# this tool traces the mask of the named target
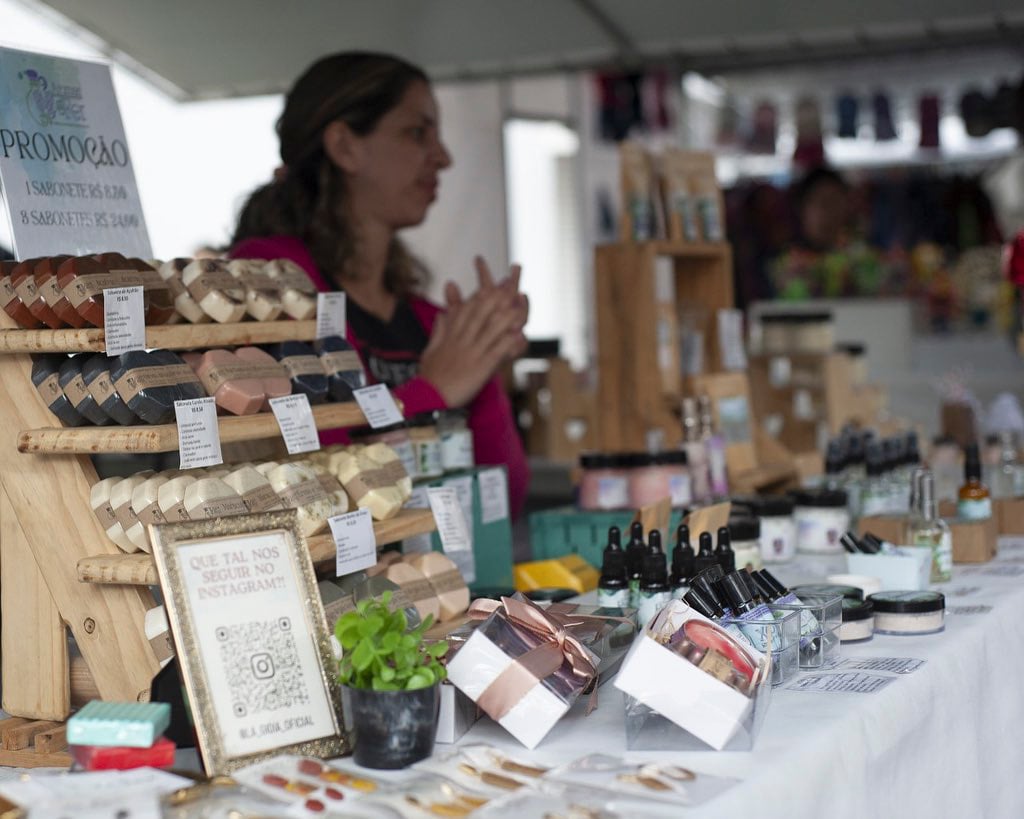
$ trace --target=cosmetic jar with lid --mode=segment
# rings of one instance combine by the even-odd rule
[[[630,460],[626,455],[593,452],[580,455],[581,478],[578,503],[581,509],[591,511],[624,509],[630,507],[629,480],[628,472]]]
[[[402,421],[392,425],[375,429],[367,426],[350,430],[349,434],[351,439],[360,443],[370,444],[375,443],[384,443],[391,447],[401,462],[408,476],[414,480],[421,477],[418,471],[418,464],[413,445],[406,422]]]
[[[822,584],[813,583],[800,585],[792,587],[792,592],[798,596],[814,596],[830,598],[838,596],[848,599],[862,601],[865,597],[863,590],[858,587],[847,585],[827,583]]]
[[[793,515],[795,504],[791,497],[783,495],[753,498],[752,511],[759,517],[761,526],[760,539],[762,559],[765,563],[782,562],[792,560],[796,553],[796,523]]]
[[[731,517],[728,521],[728,528],[730,536],[732,549],[735,555],[735,565],[737,569],[757,570],[763,567],[761,543],[761,522],[755,517]]]
[[[882,590],[882,582],[880,578],[868,575],[848,574],[834,574],[827,577],[827,581],[838,586],[847,588],[851,587],[861,590],[863,598]]]
[[[875,632],[879,634],[900,635],[915,635],[936,633],[944,630],[944,618],[945,602],[943,593],[928,591],[884,591],[876,593],[867,598],[874,606]]]
[[[817,554],[837,554],[843,551],[840,539],[843,533],[849,529],[850,521],[847,505],[847,493],[842,490],[825,488],[813,490],[803,490],[792,493],[795,504],[794,515],[796,527],[796,547],[798,552]]]
[[[842,624],[839,629],[840,643],[850,643],[868,641],[873,637],[874,627],[873,604],[869,601],[862,601],[844,597],[842,603]]]
[[[861,386],[866,385],[868,378],[866,347],[863,343],[838,343],[835,348],[837,352],[844,353],[850,358],[850,385]]]
[[[414,416],[408,420],[408,431],[416,464],[415,474],[420,478],[428,478],[439,477],[444,474],[441,447],[441,442],[433,412],[426,412]]]
[[[451,409],[434,412],[441,445],[441,458],[444,471],[449,472],[470,469],[475,465],[473,435],[468,425],[468,412],[463,409]]]
[[[681,508],[689,506],[693,502],[692,479],[688,464],[688,458],[686,452],[682,450],[669,450],[653,456],[655,462],[654,467],[662,473],[667,483],[668,492],[673,508]]]
[[[627,471],[628,487],[628,505],[635,508],[652,504],[657,502],[668,496],[668,482],[665,474],[657,465],[655,455],[638,452],[621,455]]]

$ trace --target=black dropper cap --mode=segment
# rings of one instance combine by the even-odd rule
[[[778,597],[785,596],[790,590],[783,584],[767,569],[762,569],[758,571],[759,577],[769,585],[775,592]]]
[[[621,533],[619,527],[611,526],[608,532],[608,543],[603,552],[602,568],[599,583],[599,587],[613,589],[626,588],[628,581],[626,570],[626,557],[621,547]]]
[[[688,582],[696,572],[696,557],[689,540],[689,527],[685,524],[680,524],[677,530],[677,541],[672,553],[672,570],[671,581],[674,586],[682,585]]]
[[[881,444],[874,441],[868,443],[866,450],[866,471],[868,476],[872,477],[882,475],[886,470],[885,455]]]
[[[731,541],[728,527],[719,527],[717,534],[717,546],[715,554],[718,561],[724,573],[729,573],[735,571],[735,554],[731,546]]]
[[[640,578],[643,568],[643,557],[647,550],[644,540],[643,526],[641,522],[635,520],[630,526],[630,540],[625,549],[627,572],[630,578]]]
[[[865,440],[862,434],[858,433],[852,433],[849,437],[846,449],[847,462],[854,465],[864,463],[865,455]]]
[[[756,603],[768,602],[766,601],[771,598],[765,598],[759,586],[755,581],[752,575],[748,569],[737,570],[743,579],[751,596],[751,599]]]
[[[753,571],[748,573],[750,579],[756,586],[759,590],[761,597],[767,602],[775,601],[780,596],[778,593],[766,579],[762,577],[758,571]]]
[[[899,467],[904,463],[904,443],[902,439],[898,438],[890,438],[885,439],[883,447],[885,454],[886,469],[890,471]]]
[[[911,431],[906,434],[904,449],[904,463],[911,466],[918,466],[921,462],[918,437],[916,432]]]
[[[695,567],[698,574],[709,567],[718,565],[718,561],[713,549],[712,537],[710,532],[702,532],[699,537],[699,551],[696,557],[695,563]]]
[[[714,582],[722,577],[724,574],[719,564],[716,562],[696,575],[691,579],[691,589],[696,589],[710,599],[714,600],[721,608],[727,605],[724,601],[720,599],[717,592],[714,587]]]
[[[977,443],[971,443],[965,449],[965,456],[964,469],[965,481],[977,480],[981,481],[981,467],[979,449]]]
[[[641,590],[648,591],[668,591],[668,576],[665,555],[662,549],[660,530],[652,530],[649,536],[649,545],[647,553],[644,555],[641,585]]]
[[[723,616],[724,612],[718,604],[716,600],[710,597],[704,592],[696,588],[692,588],[684,594],[683,600],[702,615],[711,619],[717,619]]]
[[[740,615],[749,611],[756,607],[746,583],[742,576],[742,572],[735,571],[725,576],[719,583],[719,586],[725,594],[734,615]]]
[[[844,459],[842,443],[838,439],[834,439],[828,442],[825,463],[825,471],[828,476],[837,476],[842,472],[844,465]]]

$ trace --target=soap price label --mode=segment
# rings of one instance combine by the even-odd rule
[[[877,675],[858,672],[843,673],[811,674],[802,676],[791,685],[787,686],[787,690],[818,693],[874,693],[895,681],[898,677]]]
[[[850,658],[839,659],[829,670],[836,669],[841,669],[845,671],[881,671],[899,674],[906,674],[915,671],[924,665],[926,661],[913,658],[884,657],[880,658],[862,658],[858,659]]]
[[[336,547],[336,573],[338,577],[366,569],[377,563],[377,546],[370,512],[365,508],[353,512],[327,518]]]
[[[215,399],[211,397],[176,401],[174,405],[178,434],[179,468],[186,469],[215,466],[223,463]]]
[[[107,356],[116,356],[126,352],[146,350],[145,318],[143,289],[140,285],[133,287],[111,288],[103,289],[104,309],[104,343]]]
[[[316,338],[320,339],[332,336],[339,336],[344,338],[346,334],[346,294],[342,292],[317,293]]]
[[[486,525],[500,521],[509,517],[509,498],[507,481],[505,471],[499,467],[479,471],[478,478],[481,509],[481,524]]]
[[[387,386],[383,384],[374,385],[354,390],[353,394],[369,424],[374,429],[391,426],[402,421],[402,415]]]
[[[423,533],[403,539],[403,553],[427,553],[433,550],[431,533]],[[410,498],[405,504],[405,508],[412,509],[430,509],[426,486],[415,486],[412,491]]]
[[[456,486],[428,487],[428,501],[434,517],[436,526],[443,550],[457,566],[467,583],[473,583],[476,578],[474,557],[470,532]]]
[[[990,613],[994,607],[990,605],[981,604],[977,605],[957,606],[948,607],[945,612],[951,615],[964,616],[981,615]]]
[[[305,394],[295,394],[271,399],[270,404],[278,424],[289,454],[300,454],[306,452],[316,451],[321,448],[314,418],[308,398]]]

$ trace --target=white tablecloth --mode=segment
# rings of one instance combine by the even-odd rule
[[[746,816],[786,819],[830,817],[887,817],[939,819],[1021,819],[1024,815],[1024,631],[1024,540],[1003,541],[998,561],[976,567],[956,567],[953,581],[936,587],[947,594],[947,608],[991,604],[993,611],[983,614],[947,614],[945,632],[921,637],[875,636],[870,642],[842,646],[842,657],[909,657],[925,660],[926,664],[874,693],[806,693],[777,688],[752,752],[626,752],[622,694],[609,683],[601,687],[598,709],[587,718],[581,702],[559,722],[536,750],[527,751],[493,721],[481,719],[459,743],[490,743],[519,758],[556,765],[596,752],[683,765],[696,771],[739,778],[742,782],[698,809],[674,809],[668,814],[735,819]],[[820,580],[826,571],[842,571],[842,560],[833,568],[824,560],[804,558],[777,572],[787,582]],[[995,576],[1000,567],[1023,571],[1020,576]]]

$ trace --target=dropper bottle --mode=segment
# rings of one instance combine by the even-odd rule
[[[643,569],[643,557],[647,550],[644,540],[643,524],[635,520],[630,526],[630,539],[625,549],[626,567],[629,583],[630,601],[629,605],[635,608],[638,604],[639,587]]]
[[[602,607],[627,608],[630,604],[630,596],[629,585],[626,569],[626,557],[621,546],[621,533],[619,527],[611,526],[608,533],[608,543],[603,552],[602,568],[598,586],[598,605]]]
[[[669,587],[665,555],[662,547],[660,530],[655,529],[650,532],[648,550],[644,556],[642,576],[639,591],[638,622],[644,626],[673,598]]]
[[[696,556],[695,569],[698,574],[704,570],[712,566],[718,566],[719,562],[713,550],[712,533],[704,531],[699,535],[699,550]]]
[[[728,527],[722,527],[717,530],[717,546],[715,553],[717,559],[724,573],[728,574],[735,571],[735,553],[731,546],[731,539]]]
[[[685,524],[680,524],[677,530],[676,544],[672,553],[672,569],[670,579],[670,583],[673,599],[681,599],[689,588],[690,581],[696,572],[696,556],[690,542],[689,527]]]

